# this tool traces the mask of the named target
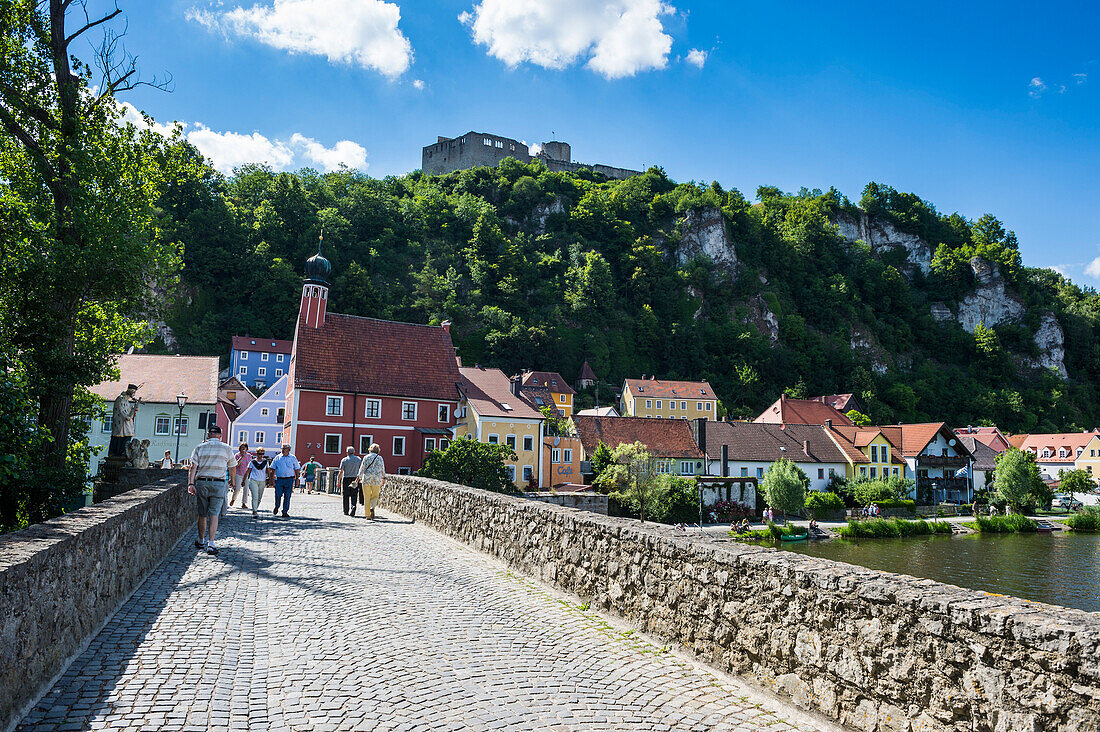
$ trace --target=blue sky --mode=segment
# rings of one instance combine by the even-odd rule
[[[642,0],[390,0],[168,0],[154,3],[122,2],[129,24],[127,43],[146,75],[172,73],[172,94],[142,88],[125,99],[160,122],[180,120],[193,141],[224,169],[244,160],[266,160],[278,168],[331,167],[342,161],[378,177],[419,168],[421,146],[471,130],[492,132],[534,143],[555,138],[571,142],[574,159],[635,168],[661,164],[674,180],[717,181],[751,196],[761,183],[787,189],[836,187],[855,200],[870,179],[920,194],[944,212],[957,211],[972,218],[991,212],[1017,233],[1026,264],[1058,268],[1080,284],[1100,286],[1100,241],[1095,214],[1100,192],[1100,45],[1094,40],[1100,9],[1093,3],[745,3]]]

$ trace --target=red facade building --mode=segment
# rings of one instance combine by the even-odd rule
[[[395,322],[328,312],[328,290],[329,262],[319,254],[308,260],[287,385],[284,439],[302,464],[312,456],[325,467],[337,467],[349,445],[362,455],[373,442],[379,445],[388,473],[411,473],[421,468],[425,455],[433,449],[445,447],[452,438],[458,404],[460,375],[448,325],[432,326]]]

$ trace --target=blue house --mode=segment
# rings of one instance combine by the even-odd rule
[[[286,389],[288,377],[284,374],[251,405],[243,410],[232,423],[229,442],[233,448],[242,442],[248,443],[250,451],[261,446],[272,456],[281,447],[285,412]]]
[[[229,376],[236,376],[247,386],[256,393],[262,392],[288,372],[293,341],[232,336]]]

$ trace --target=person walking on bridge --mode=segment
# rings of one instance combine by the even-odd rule
[[[272,515],[278,515],[282,503],[282,517],[288,517],[292,490],[300,485],[301,466],[296,457],[291,454],[291,448],[289,444],[283,444],[279,455],[273,460],[272,466],[275,472],[275,504]]]
[[[343,511],[345,515],[355,517],[356,506],[359,501],[359,490],[356,483],[361,465],[363,459],[356,455],[355,447],[349,446],[346,451],[346,456],[340,463],[337,476],[338,482],[342,489],[343,499]]]
[[[384,485],[385,477],[385,468],[383,459],[380,454],[380,446],[376,443],[370,445],[369,454],[363,458],[358,475],[358,482],[361,486],[364,506],[364,512],[369,520],[373,520],[375,516],[375,507],[378,501],[381,489]]]
[[[252,517],[258,517],[258,510],[266,486],[273,481],[274,471],[270,460],[266,457],[265,450],[262,446],[256,449],[255,455],[249,463],[248,482],[248,492],[251,496]]]
[[[218,524],[219,515],[224,505],[228,489],[227,472],[236,468],[237,464],[236,456],[228,445],[220,440],[221,429],[216,423],[209,427],[206,440],[195,448],[191,455],[188,479],[188,492],[196,496],[198,538],[195,542],[196,548],[205,550],[208,554],[217,555],[217,550],[214,545]]]
[[[234,506],[240,493],[240,508],[244,509],[249,491],[247,483],[252,456],[248,449],[248,443],[242,442],[239,446],[237,456],[238,461],[236,470],[231,472],[232,492],[229,501],[230,506]]]

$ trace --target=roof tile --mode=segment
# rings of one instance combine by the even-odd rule
[[[631,417],[601,417],[576,415],[573,420],[586,453],[591,457],[600,441],[612,449],[623,443],[642,442],[654,456],[665,458],[703,458],[703,453],[699,450],[692,433],[690,422],[686,420]]]
[[[386,396],[411,397],[449,401],[457,401],[460,378],[455,352],[449,333],[441,327],[405,323],[332,313],[328,313],[324,324],[318,328],[302,325],[298,327],[294,368],[295,387],[300,388]]]

